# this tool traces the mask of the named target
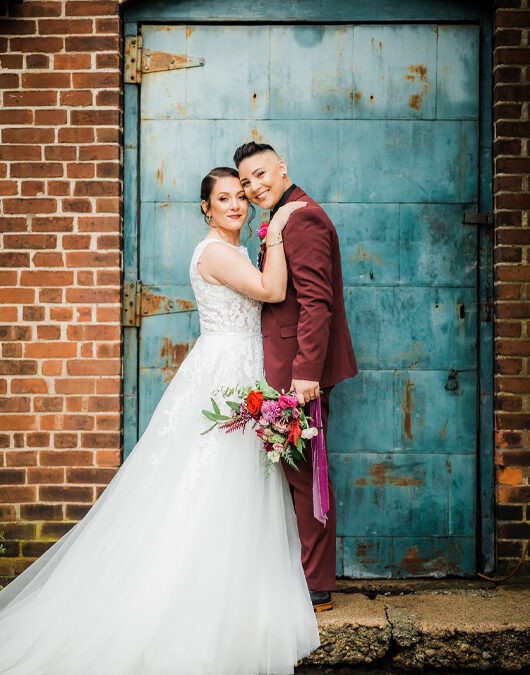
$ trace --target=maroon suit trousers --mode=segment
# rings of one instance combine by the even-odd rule
[[[283,468],[291,489],[301,543],[302,562],[309,590],[320,590],[331,591],[336,589],[336,508],[334,490],[330,477],[328,481],[329,495],[329,508],[327,522],[325,526],[315,519],[313,513],[312,483],[313,479],[313,465],[310,444],[306,444],[305,455],[308,462],[299,462],[299,471],[293,469],[286,463],[282,461]],[[327,450],[327,433],[329,410],[329,399],[332,387],[323,388],[321,398],[322,420]],[[304,410],[309,416],[309,404]]]

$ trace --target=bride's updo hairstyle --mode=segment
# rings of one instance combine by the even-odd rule
[[[236,169],[229,167],[216,167],[209,172],[202,180],[201,185],[200,196],[201,202],[205,200],[209,209],[211,196],[215,184],[219,178],[230,177],[235,177],[239,182],[239,175]],[[252,204],[249,203],[250,211],[250,217],[248,223],[251,237],[252,231],[250,227],[250,223],[253,219],[255,215],[255,210]],[[209,222],[206,217],[206,214],[201,205],[201,210],[205,221],[209,226]]]

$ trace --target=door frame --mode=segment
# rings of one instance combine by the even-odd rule
[[[124,36],[140,36],[142,24],[241,24],[276,24],[303,25],[320,24],[471,23],[480,27],[479,100],[479,211],[491,212],[493,208],[492,189],[492,135],[493,12],[480,1],[413,0],[391,1],[357,0],[351,4],[342,0],[329,0],[324,14],[320,0],[296,0],[287,10],[282,0],[255,0],[252,6],[240,0],[210,0],[196,4],[190,0],[170,0],[154,3],[143,0],[131,0],[120,7]],[[477,374],[477,482],[476,569],[490,575],[495,569],[494,475],[494,413],[493,390],[494,379],[493,320],[493,225],[482,225],[478,227],[477,248],[478,317]],[[140,86],[124,81],[124,179],[123,184],[124,284],[139,279],[140,174],[138,168],[140,157]],[[123,326],[123,395],[124,403],[123,426],[123,460],[127,457],[138,440],[138,400],[139,394],[138,327]],[[297,11],[292,15],[293,4]]]

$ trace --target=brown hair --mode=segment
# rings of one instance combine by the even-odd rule
[[[229,167],[216,167],[209,172],[202,180],[200,194],[201,202],[206,201],[209,208],[210,205],[210,198],[215,184],[219,178],[230,177],[235,177],[239,182],[239,175],[236,169]],[[252,230],[250,224],[255,215],[255,210],[252,204],[249,202],[250,213],[250,217],[248,221],[249,233],[249,237],[252,236]],[[203,209],[201,203],[201,211],[208,225],[205,212]]]

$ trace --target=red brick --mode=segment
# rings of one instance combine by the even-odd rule
[[[82,286],[94,286],[94,272],[92,271],[81,270],[76,272],[76,281],[77,285]]]
[[[115,178],[119,177],[121,168],[119,162],[102,162],[97,165],[97,176],[100,178]]]
[[[21,274],[20,284],[23,286],[65,286],[73,284],[73,272],[69,271],[48,271],[40,270],[38,271],[22,271]]]
[[[118,270],[98,270],[97,275],[97,281],[98,285],[112,285],[119,286],[121,281],[121,272]]]
[[[4,36],[11,35],[34,35],[36,32],[36,21],[29,20],[23,21],[15,21],[11,19],[0,20],[0,35]],[[17,51],[15,48],[13,51]]]
[[[4,303],[7,304],[23,302],[32,302],[35,296],[34,291],[29,289],[11,288],[6,288],[4,289],[0,288],[0,304]]]
[[[110,414],[105,415],[101,414],[96,416],[96,429],[99,431],[103,431],[120,430],[121,426],[121,418],[119,414],[112,415]]]
[[[54,141],[55,133],[53,129],[32,127],[30,128],[25,127],[23,128],[6,128],[2,130],[2,139],[4,143],[21,143],[25,144],[40,143],[49,143]]]
[[[496,267],[496,276],[498,281],[530,281],[530,265],[500,265]],[[521,306],[520,311],[524,312],[525,310]],[[529,316],[529,315],[523,313],[523,316]]]
[[[92,143],[94,140],[94,129],[86,127],[88,128],[63,128],[58,130],[58,143]]]
[[[39,31],[40,35],[68,35],[89,34],[93,32],[93,21],[90,19],[81,19],[77,20],[73,19],[53,19],[51,20],[43,19],[38,21]]]
[[[92,205],[89,199],[63,199],[63,210],[68,212],[79,213],[88,213],[92,211]]]
[[[94,424],[94,420],[93,416],[83,415],[39,415],[40,428],[44,430],[63,430],[67,431],[88,430],[93,429]]]
[[[29,69],[48,69],[49,65],[49,57],[44,54],[27,54],[26,57],[26,67]]]
[[[93,462],[93,453],[91,452],[75,450],[63,450],[59,451],[41,451],[40,456],[41,464],[44,466],[91,466]],[[77,438],[75,440],[77,443]]]
[[[91,68],[91,54],[81,54],[77,53],[73,54],[65,53],[67,54],[58,54],[54,56],[54,69],[59,70],[75,71],[76,70],[87,70]]]
[[[38,196],[44,194],[45,190],[45,185],[44,181],[36,181],[33,180],[29,181],[21,181],[21,195],[26,196]]]
[[[73,107],[78,106],[88,106],[92,105],[93,95],[91,91],[79,90],[73,90],[69,91],[64,91],[60,92],[60,103],[61,105]]]
[[[101,252],[83,251],[67,252],[66,255],[66,265],[69,267],[120,267],[120,254],[117,252],[111,252],[107,253]]]
[[[90,247],[91,238],[90,235],[83,235],[73,234],[71,235],[64,235],[62,238],[62,247],[67,250],[78,249],[86,249]]]
[[[112,17],[114,18],[96,19],[96,33],[112,33],[119,34],[120,30],[120,23],[118,17]]]
[[[37,0],[39,1],[24,0],[24,2],[19,4],[13,4],[10,8],[10,12],[13,16],[30,17],[53,16],[61,16],[62,10],[63,0],[53,1],[47,1]]]
[[[98,466],[107,467],[111,466],[114,467],[119,467],[121,463],[120,450],[96,450],[96,462]]]
[[[1,416],[0,417],[0,430],[33,430],[38,428],[37,417],[33,415],[6,414]]]
[[[31,326],[1,325],[0,328],[0,339],[8,341],[23,340],[31,340]]]
[[[24,469],[6,469],[0,468],[0,486],[9,485],[16,485],[25,482],[25,477],[26,473]],[[8,538],[7,533],[5,538]]]
[[[121,203],[119,199],[103,198],[97,198],[96,201],[96,213],[120,213]]]
[[[117,470],[113,468],[66,468],[66,479],[68,483],[97,484],[107,484],[112,480]]]
[[[21,506],[21,517],[25,520],[62,520],[62,505],[58,504],[26,504]]]
[[[0,196],[12,195],[16,195],[18,192],[18,185],[16,181],[0,181]]]
[[[494,43],[495,47],[504,46],[518,46],[521,44],[522,34],[521,30],[513,29],[508,29],[506,30],[496,30],[494,37]]]
[[[0,73],[0,87],[3,89],[15,89],[19,87],[19,78],[18,74],[14,73],[3,73],[5,74]]]
[[[119,326],[99,325],[69,325],[67,329],[67,335],[68,339],[72,340],[89,341],[94,340],[98,341],[109,340],[119,340],[121,330]]]
[[[37,465],[38,458],[37,457],[37,452],[33,451],[17,451],[9,450],[6,454],[6,462],[7,466],[32,466]]]
[[[119,146],[115,145],[94,145],[90,146],[81,146],[79,149],[79,160],[82,161],[107,160],[113,159],[114,160],[119,160],[120,154]]]
[[[19,412],[30,412],[30,401],[29,397],[19,397],[12,396],[8,397],[0,397],[0,413]]]
[[[15,235],[4,234],[4,247],[11,249],[48,249],[56,247],[57,239],[56,235],[42,234],[13,234]]]
[[[63,267],[63,257],[62,253],[44,252],[35,253],[32,257],[32,262],[34,266],[39,267]]]
[[[0,159],[11,161],[12,160],[18,161],[23,160],[33,160],[37,161],[41,160],[42,153],[40,146],[36,146],[4,145],[0,144]]]
[[[70,192],[71,184],[67,181],[48,181],[48,194],[51,196],[69,196]]]
[[[4,54],[0,56],[0,68],[5,69],[16,69],[20,70],[23,66],[23,56],[16,54]]]
[[[16,270],[0,270],[0,285],[5,286],[13,286],[17,285],[17,274]]]
[[[22,358],[22,344],[18,343],[8,343],[10,342],[2,344],[2,356],[6,358]],[[0,392],[5,394],[6,386],[6,380],[0,382]]]
[[[80,217],[78,220],[78,228],[80,232],[120,232],[120,220],[118,216],[92,216],[90,217]]]
[[[73,87],[77,89],[89,89],[112,88],[118,88],[120,83],[120,75],[118,71],[110,72],[103,72],[77,72],[73,74],[72,78]],[[94,121],[95,124],[105,124],[109,122]],[[76,124],[86,124],[87,122],[80,121],[72,123]],[[93,119],[98,120],[100,116],[96,115]],[[12,85],[18,87],[18,81]],[[77,111],[81,118],[82,118],[81,111]],[[98,111],[86,111],[87,114],[91,112],[93,113]],[[117,115],[118,111],[114,111]]]
[[[19,232],[26,231],[28,228],[27,219],[24,217],[13,217],[0,217],[0,232]]]
[[[0,361],[0,375],[35,375],[37,372],[37,362],[32,360],[12,360],[4,359]]]
[[[49,447],[50,437],[49,433],[37,432],[32,433],[28,433],[26,436],[26,445],[29,447]]]
[[[101,125],[117,125],[119,122],[119,110],[76,110],[71,112],[71,123],[74,125],[86,126]],[[85,76],[85,74],[79,74],[78,77]]]
[[[52,325],[47,324],[43,325],[39,325],[37,328],[37,336],[39,340],[59,340],[61,335],[61,327],[57,325]]]
[[[28,477],[28,484],[60,484],[65,482],[65,470],[62,468],[39,468],[28,469],[27,473]]]
[[[48,72],[44,73],[24,73],[22,76],[22,87],[29,89],[44,89],[48,88],[53,89],[66,88],[70,87],[70,83],[71,81],[69,73],[64,73]]]
[[[11,379],[11,392],[15,394],[18,393],[48,393],[48,385],[45,379],[31,378],[25,379]]]
[[[107,51],[116,52],[119,48],[119,41],[118,36],[85,36],[79,37],[65,37],[65,50],[68,52],[94,52]]]
[[[19,213],[27,214],[28,213],[52,213],[57,211],[57,203],[55,199],[47,198],[36,199],[26,198],[22,198],[18,199],[4,199],[4,213],[14,214]]]
[[[44,342],[28,343],[25,347],[25,357],[42,358],[74,358],[77,354],[77,347],[75,344],[68,342],[59,342],[58,341],[48,343]]]
[[[73,316],[73,311],[71,307],[51,307],[50,310],[50,319],[58,321],[71,321]]]
[[[104,322],[108,321],[115,322],[119,321],[121,316],[121,309],[118,307],[97,307],[96,318],[98,322]]]
[[[74,219],[70,217],[51,216],[53,217],[37,217],[32,219],[32,231],[38,231],[63,232],[69,232],[73,230]]]
[[[121,364],[119,359],[99,359],[95,360],[71,360],[67,362],[67,374],[75,376],[104,376],[119,375],[121,371]]]
[[[73,288],[67,290],[67,302],[80,303],[120,303],[120,294],[119,290],[113,289],[77,289]]]
[[[69,163],[67,166],[67,176],[70,178],[89,178],[94,177],[95,173],[95,165],[92,163]]]
[[[74,378],[70,377],[63,379],[57,379],[55,382],[55,393],[62,394],[95,393],[95,380],[91,378]]]
[[[530,502],[530,485],[516,486],[503,486],[497,485],[496,494],[498,503],[520,503],[524,504]]]
[[[0,267],[29,267],[29,254],[25,253],[0,253]]]
[[[50,53],[60,52],[63,48],[64,41],[63,38],[55,37],[26,37],[22,38],[14,38],[10,40],[10,45],[11,51],[18,52],[36,52],[49,54]],[[74,50],[78,52],[82,50]]]
[[[63,294],[62,289],[58,288],[44,288],[39,291],[39,301],[45,303],[59,303],[63,301]]]
[[[0,502],[5,503],[11,503],[36,502],[36,488],[31,486],[6,486],[0,492]]]
[[[68,486],[41,486],[39,489],[39,500],[43,501],[82,502],[92,502],[92,487]]]
[[[0,124],[5,125],[11,124],[15,125],[30,124],[33,122],[33,111],[24,109],[8,109],[4,110],[0,110]]]
[[[67,112],[64,110],[35,110],[35,124],[48,125],[65,125],[67,122]]]
[[[63,362],[59,360],[47,360],[42,363],[42,375],[47,376],[56,376],[62,374],[62,370]]]
[[[103,53],[99,54],[96,54],[96,68],[107,69],[113,68],[117,70],[120,66],[120,55],[117,53]]]
[[[83,433],[81,444],[83,448],[120,448],[120,433]]]
[[[4,92],[3,99],[4,106],[15,106],[19,107],[24,106],[29,106],[33,107],[42,106],[47,107],[57,105],[57,91],[40,90],[32,91],[34,90],[29,91],[8,91]]]
[[[81,520],[90,510],[91,506],[85,506],[77,504],[66,504],[66,518],[77,520]]]
[[[105,1],[76,0],[78,1],[67,1],[65,7],[65,16],[81,16],[116,15],[118,14],[119,3],[115,1],[113,2]]]

